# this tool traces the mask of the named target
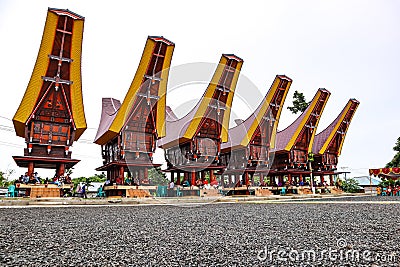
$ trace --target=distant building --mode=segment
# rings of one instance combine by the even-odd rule
[[[369,176],[361,176],[359,177],[354,177],[353,179],[357,181],[360,187],[364,188],[365,192],[367,193],[373,191],[371,192],[376,192],[376,189],[378,185],[381,181],[381,179],[377,177]]]

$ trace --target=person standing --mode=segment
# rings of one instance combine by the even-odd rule
[[[82,189],[82,195],[86,200],[87,196],[87,188],[86,184],[83,184]]]

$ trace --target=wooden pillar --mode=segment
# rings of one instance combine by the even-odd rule
[[[139,170],[135,170],[135,174],[136,180],[140,182],[140,174]]]
[[[284,181],[282,180],[284,180],[282,175],[279,175],[279,183],[277,184],[281,184],[282,187],[284,185]]]
[[[260,173],[260,184],[264,184],[264,174]]]
[[[216,179],[214,173],[212,169],[209,171],[210,175],[210,183]]]
[[[65,165],[64,163],[60,163],[59,167],[58,165],[57,176],[59,176],[57,177],[64,176],[65,170]]]
[[[177,179],[180,179],[180,176],[181,174],[178,170],[177,175]],[[171,181],[174,182],[175,182],[175,181],[174,177],[171,177]]]
[[[115,180],[115,168],[113,167],[110,171],[110,180],[113,182],[115,182],[116,178]]]
[[[174,181],[175,172],[171,171],[170,174],[170,181]]]
[[[31,161],[29,161],[28,164],[28,176],[31,177],[31,176],[34,172],[34,163]]]
[[[148,176],[148,168],[145,167],[144,170],[144,179],[147,183],[149,181]]]
[[[244,184],[246,187],[249,183],[249,173],[246,171],[244,174]]]
[[[180,172],[176,180],[176,185],[180,185],[181,183],[181,179]],[[184,173],[184,177],[186,178],[187,177],[187,173],[185,171]]]
[[[122,166],[119,167],[119,171],[118,175],[122,180],[122,184],[124,184],[125,177],[124,176],[124,167]]]
[[[288,173],[288,181],[291,185],[292,181],[292,177],[290,173]]]
[[[144,174],[144,170],[143,169],[139,169],[139,178],[140,176],[139,181],[140,185],[141,184],[143,180]]]
[[[329,176],[330,182],[330,186],[333,186],[334,185],[333,176],[331,173]]]
[[[192,186],[195,185],[196,181],[196,173],[197,172],[193,171],[191,173],[191,184]]]
[[[204,181],[205,177],[205,171],[201,171],[200,174],[201,180]]]
[[[320,175],[320,181],[323,185],[324,181],[324,175]]]
[[[190,184],[192,177],[192,172],[194,172],[195,174],[195,182],[196,180],[196,172],[195,171],[192,171],[185,173],[184,180],[186,179]],[[182,183],[183,179],[182,181],[181,179],[181,185]]]

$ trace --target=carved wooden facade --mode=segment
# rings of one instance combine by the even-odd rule
[[[325,129],[315,136],[313,147],[314,160],[313,165],[313,170],[320,172],[335,171],[337,168],[338,160],[344,141],[347,132],[352,119],[359,105],[359,101],[354,99],[350,99],[342,111],[334,121]]]
[[[277,127],[284,102],[291,84],[292,80],[285,76],[277,75],[269,91],[255,112],[235,127],[229,130],[229,142],[222,144],[222,165],[227,166],[224,175],[235,175],[234,184],[237,184],[242,174],[243,176],[243,183],[248,185],[249,179],[249,175],[252,177],[256,171],[263,172],[267,172],[272,162],[270,162],[270,150],[274,145],[277,129]],[[232,183],[231,178],[228,182]]]
[[[122,104],[117,100],[108,98],[103,100],[103,109],[99,129],[94,143],[101,145],[102,149],[103,166],[96,169],[99,170],[105,170],[109,179],[113,182],[119,177],[124,179],[124,172],[128,172],[128,176],[135,176],[132,178],[139,178],[140,182],[144,183],[148,182],[147,177],[147,169],[155,166],[152,162],[152,157],[156,147],[156,140],[165,135],[165,97],[169,68],[174,47],[173,43],[162,37],[149,37],[146,44],[139,67],[131,86]]]
[[[273,158],[273,163],[269,175],[270,177],[279,177],[279,183],[283,183],[283,177],[287,176],[290,183],[294,175],[297,181],[303,180],[303,176],[310,176],[310,172],[308,162],[308,156],[311,151],[312,153],[312,146],[320,118],[329,97],[331,93],[325,89],[319,89],[306,110],[289,126],[285,129],[277,133],[277,144],[272,154]],[[272,184],[274,179],[272,178],[268,182]]]
[[[167,121],[167,136],[159,141],[159,146],[163,148],[165,152],[165,156],[168,166],[167,171],[171,172],[171,179],[174,180],[174,174],[178,173],[177,184],[181,182],[180,173],[184,173],[184,178],[192,184],[199,178],[204,178],[204,173],[208,170],[211,180],[215,179],[215,172],[222,169],[220,162],[221,143],[227,141],[228,135],[227,131],[228,127],[231,105],[238,77],[242,64],[242,60],[234,55],[223,55],[211,81],[201,100],[193,110],[181,119],[172,121]]]
[[[80,160],[72,160],[70,148],[86,128],[86,123],[83,110],[80,64],[84,17],[67,10],[49,8],[41,45],[33,73],[22,101],[13,119],[14,125],[17,135],[25,138],[26,146],[24,150],[24,157],[13,156],[19,167],[28,167],[28,174],[32,174],[34,167],[43,168],[55,168],[58,175],[63,175],[65,168],[70,168]]]

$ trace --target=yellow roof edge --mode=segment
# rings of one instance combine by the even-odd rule
[[[166,113],[165,115],[166,109],[166,102],[167,86],[169,75],[170,67],[172,59],[174,48],[173,44],[169,46],[167,46],[167,49],[166,54],[164,58],[164,67],[161,74],[162,81],[161,81],[158,92],[159,99],[157,102],[157,118],[156,127],[158,138],[160,138],[165,137],[166,133],[166,128],[165,121]]]
[[[228,137],[229,127],[229,122],[231,113],[231,109],[237,83],[243,63],[243,61],[239,61],[237,64],[235,73],[234,74],[231,85],[231,92],[228,96],[228,98],[226,104],[226,110],[225,110],[222,124],[221,141],[222,142],[228,142],[229,136]]]
[[[320,116],[317,118],[314,131],[312,132],[312,136],[311,136],[308,148],[308,153],[312,152],[312,147],[314,143],[314,141],[318,126],[320,119],[324,111],[326,105],[330,97],[330,93],[328,91],[327,98],[325,100],[323,105],[321,109]]]
[[[192,140],[187,138],[182,137],[182,138],[171,140],[173,141],[164,144],[160,146],[159,147],[163,149],[168,149],[170,148],[186,142],[190,140]]]
[[[126,118],[129,114],[133,103],[137,96],[137,92],[140,88],[150,60],[151,60],[151,56],[156,42],[154,40],[147,38],[145,46],[140,61],[133,79],[126,95],[122,103],[118,112],[110,126],[108,130],[115,132],[120,132],[125,122]]]
[[[198,128],[202,118],[203,118],[211,100],[213,97],[216,87],[223,72],[226,64],[228,60],[224,55],[222,55],[216,69],[210,82],[205,92],[197,105],[198,107],[193,118],[187,128],[183,136],[185,138],[192,139],[196,132]],[[229,98],[231,96],[228,96],[228,100]],[[224,117],[225,120],[225,114]],[[232,83],[233,85],[233,80]]]
[[[277,75],[274,80],[270,88],[267,93],[266,97],[264,97],[263,103],[261,103],[262,107],[260,108],[256,117],[240,144],[246,147],[249,143],[254,134],[254,133],[268,108],[270,105],[273,97],[278,89],[279,84],[281,80],[282,80],[280,76]],[[277,115],[276,121],[274,124],[271,140],[271,142],[273,138],[275,141],[276,129],[277,131],[277,126],[284,102],[289,89],[292,82],[290,80],[287,87],[287,88],[282,99],[282,103],[279,107],[279,109]]]
[[[25,136],[25,123],[18,121],[13,119],[13,123],[15,131],[17,136],[22,137],[24,138]]]
[[[93,142],[99,145],[105,145],[108,141],[112,139],[116,136],[117,136],[119,132],[115,132],[110,130],[108,130],[100,137]]]
[[[298,137],[298,136],[303,128],[309,117],[312,113],[315,107],[318,102],[323,91],[319,90],[318,90],[313,99],[307,110],[307,112],[293,135],[284,150],[289,151],[290,151]],[[310,146],[312,150],[312,146],[316,130],[320,117],[321,116],[319,116],[316,122],[315,129],[310,140],[310,143],[308,147],[308,152],[310,152]],[[330,93],[328,92],[327,98],[321,110],[321,115],[328,100],[330,96]]]
[[[74,33],[72,37],[71,46],[71,55],[74,60],[71,64],[70,71],[70,77],[73,82],[70,86],[71,96],[71,100],[72,116],[77,130],[75,136],[75,141],[78,140],[82,133],[86,130],[87,126],[84,110],[82,89],[81,70],[81,64],[82,44],[83,34],[84,20],[74,20]]]
[[[349,101],[346,105],[344,110],[341,112],[340,117],[338,121],[323,145],[318,153],[319,154],[324,154],[331,141],[338,129],[338,128],[342,122],[347,113],[351,106],[351,101]]]
[[[292,81],[289,81],[288,84],[287,88],[282,98],[282,101],[279,109],[276,116],[276,121],[275,121],[271,137],[270,144],[270,149],[271,149],[275,148],[276,138],[277,133],[277,129],[282,111],[283,111],[283,107],[287,97],[289,91],[292,83]]]
[[[336,155],[340,156],[342,148],[344,143],[345,137],[346,137],[349,126],[348,124],[345,135],[343,136],[342,141],[340,145],[338,150],[338,154]],[[349,123],[351,122],[355,114],[357,109],[358,109],[359,103],[359,101],[355,108],[353,113],[349,121]]]
[[[58,17],[55,13],[48,11],[44,28],[41,42],[35,64],[30,79],[23,97],[19,106],[13,118],[13,121],[17,121],[24,124],[26,123],[32,113],[38,97],[40,92],[43,81],[41,77],[45,75],[48,67],[49,59],[48,55],[51,54],[56,29],[57,25]],[[15,129],[19,134],[20,135],[21,129]],[[23,138],[25,134],[23,133]]]

